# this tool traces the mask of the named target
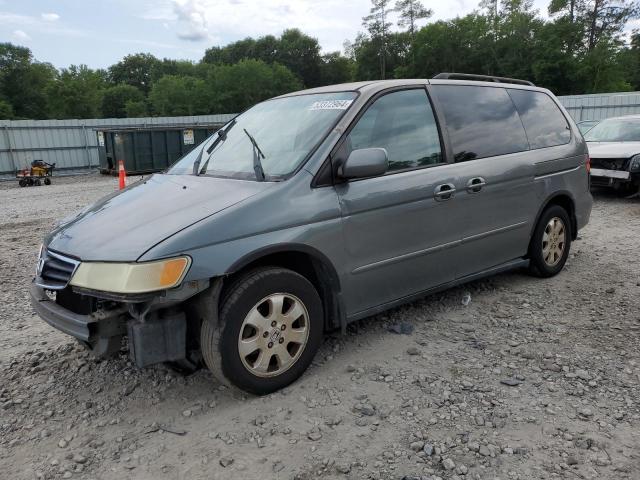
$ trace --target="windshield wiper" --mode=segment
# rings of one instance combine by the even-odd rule
[[[252,135],[245,129],[243,129],[245,133],[251,141],[253,148],[253,166],[257,181],[265,181],[265,176],[260,157],[265,160],[265,156],[259,147],[256,141]]]
[[[202,169],[205,169],[208,163],[211,154],[214,148],[220,143],[226,140],[228,131],[235,125],[236,119],[234,118],[228,125],[226,128],[221,128],[216,132],[218,136],[207,149],[207,143],[205,142],[197,158],[194,163],[193,168],[193,174],[197,176],[199,175]],[[207,160],[201,169],[200,168],[201,161],[205,150],[209,156]]]

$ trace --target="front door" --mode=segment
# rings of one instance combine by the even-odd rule
[[[461,213],[456,207],[456,197],[435,193],[445,185],[453,185],[455,165],[447,164],[442,150],[439,132],[429,99],[424,87],[388,92],[375,100],[363,114],[349,134],[341,150],[344,159],[354,149],[379,147],[386,149],[389,160],[389,171],[383,176],[352,181],[336,185],[342,211],[344,240],[350,264],[343,266],[348,272],[345,288],[345,300],[349,316],[358,316],[376,307],[453,280],[456,275],[455,249],[460,237],[459,223]]]

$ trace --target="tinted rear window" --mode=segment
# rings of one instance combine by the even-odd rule
[[[433,90],[443,111],[453,148],[455,161],[459,162],[529,150],[526,134],[514,104],[505,89],[493,87],[450,85],[434,85]]]
[[[567,144],[571,138],[571,134],[567,121],[556,104],[546,93],[524,90],[509,89],[508,91],[515,105],[524,125],[531,149],[535,149]]]

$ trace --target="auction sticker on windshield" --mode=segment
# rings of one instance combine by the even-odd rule
[[[353,100],[327,100],[325,101],[316,101],[310,106],[309,110],[346,110],[351,104]]]

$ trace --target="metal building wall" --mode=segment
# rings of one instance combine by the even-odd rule
[[[229,121],[236,114],[220,114],[216,115],[172,117],[153,117],[126,119],[46,120],[0,120],[0,174],[13,172],[17,169],[28,167],[33,159],[43,160],[48,163],[56,163],[56,168],[66,169],[98,166],[98,143],[96,130],[103,128],[160,126],[200,125],[223,124]]]
[[[600,120],[613,117],[636,114],[640,114],[640,92],[631,92],[627,93],[617,93],[567,96],[558,97],[561,102],[576,122],[587,120]]]

